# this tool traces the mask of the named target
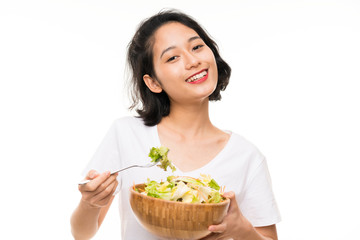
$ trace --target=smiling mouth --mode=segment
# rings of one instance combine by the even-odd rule
[[[205,70],[201,71],[201,72],[194,75],[185,80],[188,83],[192,83],[197,81],[201,79],[206,76],[208,72],[206,71],[208,70]]]

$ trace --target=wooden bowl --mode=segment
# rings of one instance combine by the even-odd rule
[[[211,225],[221,223],[227,212],[231,200],[227,199],[220,203],[185,203],[165,200],[147,196],[136,191],[131,186],[130,191],[130,201],[131,207],[141,225],[149,232],[163,239],[200,239],[211,233],[207,228]],[[138,184],[134,186],[141,191],[145,189],[145,184]]]

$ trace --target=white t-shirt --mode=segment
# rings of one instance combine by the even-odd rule
[[[168,171],[166,172],[157,167],[147,168],[133,168],[120,173],[119,172],[118,179],[119,184],[116,192],[120,194],[119,199],[119,211],[121,222],[121,231],[123,240],[135,239],[143,239],[152,240],[157,238],[143,229],[137,221],[131,209],[129,201],[129,189],[134,184],[146,182],[147,178],[158,181],[163,180],[170,175],[200,177],[200,173],[209,175],[217,181],[220,186],[226,186],[225,191],[234,191],[236,195],[236,199],[243,214],[254,226],[266,226],[278,223],[281,219],[272,189],[270,177],[266,161],[263,155],[250,143],[238,134],[230,132],[231,136],[226,145],[216,157],[204,166],[198,169],[188,172],[183,172],[178,169],[174,172]],[[156,125],[152,127],[145,126],[140,118],[130,117],[125,117],[115,121],[106,135],[92,159],[84,171],[85,175],[90,169],[95,169],[100,172],[112,171],[135,164],[143,165],[148,164],[151,159],[147,156],[151,148],[161,146]]]

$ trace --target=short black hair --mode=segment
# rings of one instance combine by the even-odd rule
[[[153,64],[153,53],[154,35],[155,31],[165,24],[171,22],[178,22],[194,30],[212,51],[215,57],[218,71],[218,82],[216,88],[213,93],[209,96],[209,100],[216,101],[221,99],[220,91],[225,90],[228,84],[231,73],[231,68],[220,56],[217,44],[210,37],[206,32],[194,19],[182,12],[175,10],[165,10],[143,21],[139,26],[133,38],[130,42],[128,47],[127,60],[131,71],[130,84],[130,92],[132,103],[129,109],[136,109],[137,112],[147,126],[152,126],[156,125],[161,121],[162,117],[169,115],[170,111],[170,101],[165,91],[158,93],[154,93],[148,89],[143,80],[143,76],[147,74],[152,77],[155,77],[155,72]]]

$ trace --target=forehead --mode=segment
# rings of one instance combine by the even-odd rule
[[[171,46],[178,46],[188,41],[191,37],[198,36],[198,34],[192,29],[178,22],[169,22],[171,23],[167,23],[162,26],[155,32],[154,37],[154,41],[153,50],[155,55],[157,51],[161,51]]]

